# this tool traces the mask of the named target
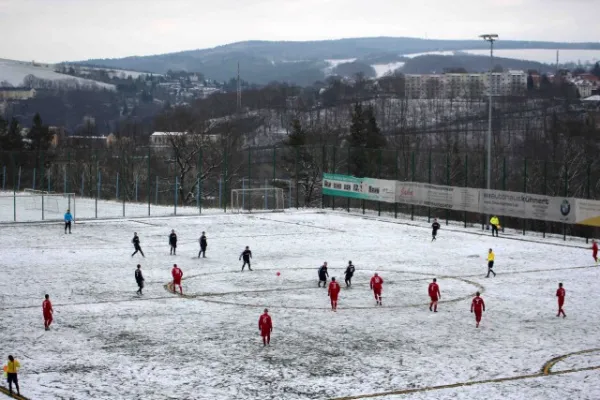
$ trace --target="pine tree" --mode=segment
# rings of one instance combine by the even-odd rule
[[[33,119],[33,125],[29,131],[27,136],[30,141],[30,150],[46,150],[49,148],[51,141],[51,135],[48,126],[43,125],[41,117],[37,112]]]
[[[373,177],[377,174],[378,150],[386,145],[386,141],[379,128],[376,119],[374,110],[371,105],[364,110],[360,103],[356,103],[354,107],[351,118],[352,118],[349,141],[350,151],[350,171],[352,175],[359,177]]]
[[[590,72],[597,77],[600,78],[600,62],[596,62],[594,66],[592,68]]]

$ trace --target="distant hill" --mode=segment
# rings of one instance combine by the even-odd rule
[[[405,62],[401,72],[408,74],[418,74],[441,73],[448,69],[464,69],[470,72],[485,72],[490,70],[490,60],[489,56],[468,55],[463,53],[454,55],[426,55],[415,57]],[[532,69],[542,73],[554,71],[556,65],[550,65],[536,62],[506,58],[494,57],[494,66],[501,66],[503,69],[526,70]]]
[[[243,80],[253,83],[263,84],[273,81],[284,81],[304,85],[323,79],[336,68],[335,60],[345,60],[373,66],[375,70],[379,70],[374,64],[388,64],[406,61],[403,55],[435,51],[452,51],[485,49],[490,46],[482,40],[440,40],[408,38],[377,37],[320,41],[290,42],[249,41],[230,44],[209,49],[194,50],[158,55],[129,57],[117,59],[94,59],[76,63],[123,69],[161,73],[171,70],[185,70],[191,72],[202,72],[207,78],[225,81],[236,76],[239,61]],[[513,41],[498,41],[495,47],[499,49],[600,49],[600,43],[572,43]],[[344,71],[355,71],[359,65],[342,67]],[[359,70],[370,70],[363,65]],[[465,57],[461,61],[469,61]],[[424,72],[430,68],[425,66]]]

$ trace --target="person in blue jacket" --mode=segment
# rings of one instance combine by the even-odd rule
[[[71,227],[73,219],[73,217],[69,210],[66,210],[68,211],[64,214],[65,230],[65,234],[67,233],[67,229],[68,229],[68,233],[71,234]]]

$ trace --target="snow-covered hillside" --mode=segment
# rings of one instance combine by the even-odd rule
[[[51,64],[42,64],[2,59],[0,59],[0,82],[4,81],[15,87],[23,85],[23,81],[28,75],[32,75],[40,79],[55,81],[77,82],[79,86],[96,86],[112,90],[114,90],[116,86],[87,79],[80,78],[55,72],[55,65]]]

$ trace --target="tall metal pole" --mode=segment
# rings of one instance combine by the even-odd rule
[[[488,101],[489,105],[488,118],[488,132],[486,140],[487,153],[486,178],[486,187],[489,191],[491,188],[491,162],[492,130],[492,111],[493,89],[493,85],[492,83],[494,62],[493,57],[493,49],[494,43],[498,38],[498,34],[484,34],[479,36],[484,40],[490,42],[490,64],[488,88],[488,94],[489,96]],[[486,216],[486,224],[488,230],[489,228],[489,216]]]

